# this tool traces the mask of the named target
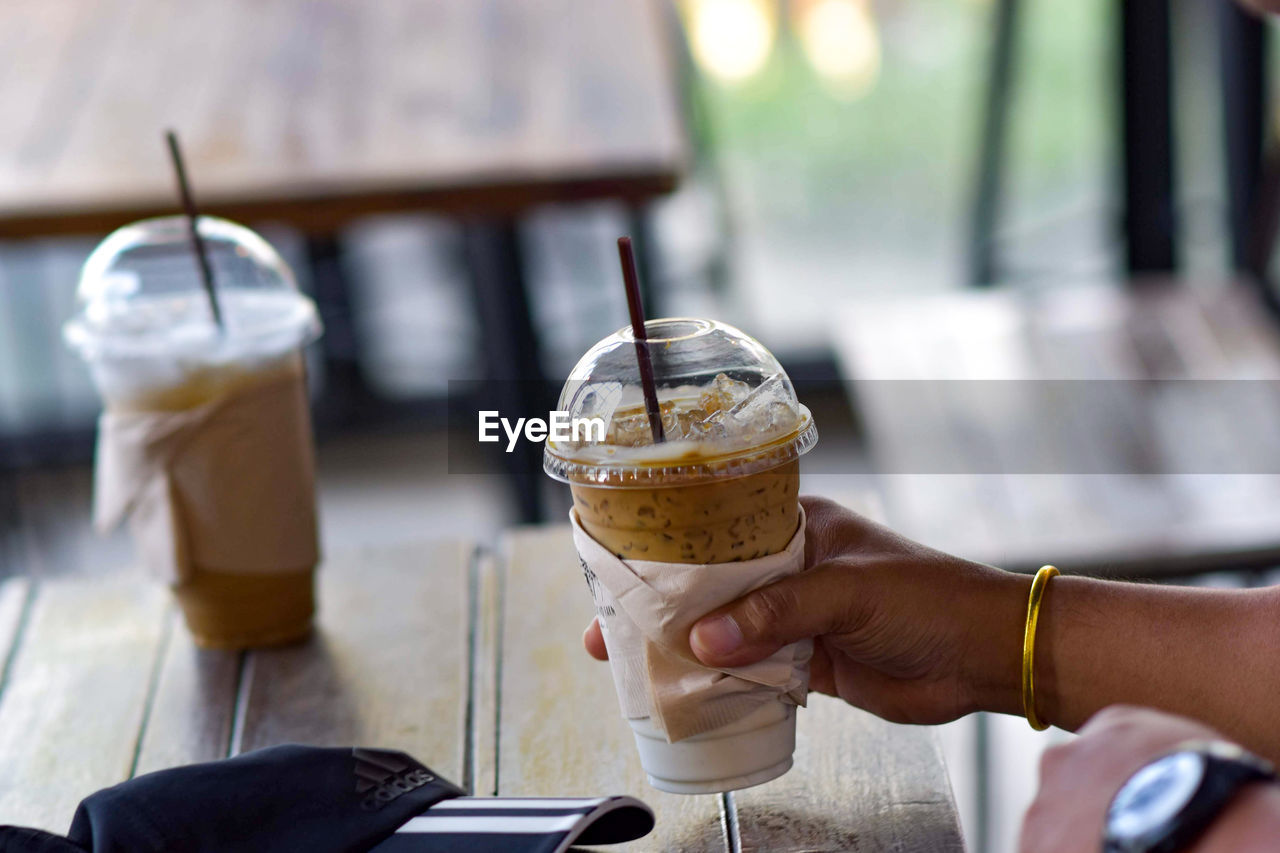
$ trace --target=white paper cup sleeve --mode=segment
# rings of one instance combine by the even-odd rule
[[[94,522],[98,530],[110,530],[127,518],[141,559],[152,574],[173,585],[188,579],[194,566],[213,572],[262,573],[298,571],[314,567],[319,558],[314,489],[314,455],[304,384],[297,376],[270,381],[197,408],[174,412],[105,412],[99,420],[94,491]]]
[[[770,701],[804,705],[807,698],[812,641],[806,640],[785,647],[763,661],[748,666],[720,669],[708,667],[698,661],[687,644],[692,625],[708,612],[804,568],[804,518],[802,509],[799,529],[783,552],[749,561],[714,564],[684,564],[620,559],[589,536],[572,509],[570,515],[574,540],[597,609],[623,714],[629,720],[647,718],[673,742],[732,724]]]

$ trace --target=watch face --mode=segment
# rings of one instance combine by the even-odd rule
[[[1139,770],[1118,792],[1108,813],[1108,831],[1114,837],[1124,839],[1136,839],[1160,829],[1180,812],[1198,789],[1205,773],[1206,757],[1195,752],[1177,752],[1156,761]]]

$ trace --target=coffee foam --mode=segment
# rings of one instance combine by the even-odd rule
[[[192,382],[206,384],[219,372],[231,374],[273,369],[297,348],[318,336],[319,324],[312,301],[295,292],[228,288],[218,292],[225,326],[221,330],[213,323],[203,294],[141,297],[87,307],[85,312],[68,323],[65,332],[66,340],[86,358],[98,389],[108,401],[128,400]]]

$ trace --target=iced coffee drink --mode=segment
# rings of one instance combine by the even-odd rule
[[[795,534],[799,518],[797,433],[803,428],[815,435],[807,414],[796,407],[789,382],[780,367],[768,374],[736,379],[717,371],[705,386],[683,384],[665,389],[661,410],[667,440],[655,446],[643,405],[622,406],[608,414],[605,441],[597,446],[586,443],[547,450],[585,463],[596,461],[627,464],[576,466],[567,476],[578,516],[589,533],[621,558],[688,563],[715,563],[754,559],[781,551]],[[696,324],[701,321],[653,321],[660,335],[662,323]]]
[[[793,460],[773,469],[735,479],[678,487],[658,487],[617,490],[579,485],[571,486],[574,504],[583,525],[592,536],[622,558],[691,563],[716,563],[753,559],[781,551],[795,534],[798,522],[798,462]]]
[[[631,331],[623,329],[589,351],[570,375],[559,405],[574,418],[600,418],[606,425],[604,441],[547,442],[546,470],[571,486],[574,520],[593,542],[633,568],[653,564],[701,566],[723,572],[736,563],[753,566],[795,547],[801,515],[798,499],[799,457],[816,443],[816,429],[781,366],[762,346],[737,330],[708,320],[654,320],[646,324],[665,440],[655,442],[641,394]],[[677,739],[638,708],[638,699],[620,695],[651,782],[664,790],[695,794],[756,784],[786,772],[794,742],[794,704],[758,700],[729,725]],[[634,689],[640,667],[653,676],[655,648],[649,644],[641,662],[614,666],[620,691]],[[630,621],[621,630],[609,628],[618,608],[598,601],[607,645],[624,631],[637,636]],[[619,650],[618,658],[636,660],[634,650]],[[670,613],[680,602],[668,600],[659,606]],[[584,554],[584,569],[598,575]]]
[[[200,228],[216,272],[223,327],[216,326],[187,241],[185,220],[175,217],[134,223],[109,236],[85,263],[80,286],[81,312],[66,325],[66,338],[86,360],[103,401],[95,474],[95,521],[104,529],[128,519],[142,563],[172,587],[196,642],[205,647],[244,648],[291,642],[309,634],[314,610],[313,574],[318,557],[314,491],[314,464],[302,348],[320,334],[314,305],[296,289],[291,273],[267,243],[251,231],[224,220],[201,217]]]

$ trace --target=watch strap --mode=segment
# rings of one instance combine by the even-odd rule
[[[1130,839],[1116,839],[1108,831],[1104,838],[1103,853],[1181,853],[1201,837],[1244,786],[1257,782],[1277,781],[1276,769],[1271,764],[1233,744],[1221,741],[1191,741],[1147,763],[1144,767],[1176,753],[1197,752],[1207,761],[1200,784],[1185,805],[1170,821],[1159,839],[1143,843]]]

